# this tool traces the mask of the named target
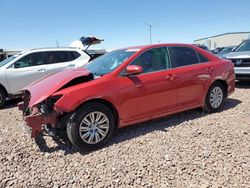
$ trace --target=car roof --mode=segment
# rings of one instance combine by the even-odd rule
[[[179,46],[192,47],[196,48],[197,46],[192,44],[178,43],[160,43],[162,44],[157,44],[145,45],[135,46],[124,48],[121,49],[133,50],[137,49],[144,50],[152,48],[154,48],[168,46]]]
[[[61,50],[59,51],[74,50],[80,50],[81,52],[81,49],[73,47],[47,47],[43,48],[37,48],[31,49],[25,52],[43,51],[56,51]]]
[[[148,50],[152,48],[167,47],[167,46],[172,47],[170,46],[184,47],[188,47],[193,49],[197,51],[203,55],[211,61],[221,59],[216,56],[212,54],[212,53],[197,46],[193,44],[179,43],[163,43],[161,44],[144,45],[139,46],[135,46],[131,47],[123,48],[123,50],[134,50],[138,52],[139,53]]]

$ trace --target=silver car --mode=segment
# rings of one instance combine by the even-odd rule
[[[235,69],[236,79],[240,80],[248,78],[249,80],[250,78],[250,39],[244,41],[232,52],[223,55],[223,58],[230,59],[234,64]]]
[[[13,56],[0,62],[0,108],[5,103],[6,99],[10,99],[19,95],[20,95],[20,90],[31,83],[46,76],[63,70],[68,69],[75,67],[80,67],[88,63],[91,57],[87,53],[80,49],[74,48],[44,48],[42,49],[34,49],[18,55]]]

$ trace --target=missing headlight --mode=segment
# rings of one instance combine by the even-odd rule
[[[50,97],[40,104],[40,112],[44,114],[48,114],[52,112],[53,110],[54,104],[63,96],[61,95],[57,96]]]

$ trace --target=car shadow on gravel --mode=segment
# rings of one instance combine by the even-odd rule
[[[63,138],[56,137],[52,137],[53,141],[55,142],[56,146],[50,147],[47,145],[46,140],[47,135],[43,135],[39,134],[35,139],[35,141],[40,151],[46,153],[52,153],[60,150],[64,151],[64,155],[72,154],[78,152],[77,148],[73,147],[69,141],[66,137],[66,136],[61,137]]]
[[[6,101],[4,105],[0,110],[0,111],[5,109],[9,109],[12,108],[17,107],[17,104],[23,100],[19,98],[15,99],[14,99]]]
[[[112,146],[114,144],[118,144],[123,142],[127,140],[130,140],[137,137],[142,136],[154,131],[162,131],[167,132],[168,128],[176,126],[181,124],[187,121],[193,120],[208,115],[208,113],[206,113],[200,109],[191,110],[172,115],[166,117],[160,118],[131,126],[119,129],[116,134],[111,140],[105,147]],[[64,151],[64,155],[72,154],[78,152],[83,155],[87,154],[92,151],[80,151],[72,146],[65,136],[62,138],[53,138],[53,140],[57,145],[52,147],[47,146],[46,141],[46,136],[39,135],[35,140],[41,152],[45,152],[52,153],[60,150]],[[237,99],[229,98],[225,100],[225,104],[221,110],[222,111],[228,110],[235,107],[241,103],[241,101]]]
[[[154,120],[138,124],[135,126],[131,126],[123,128],[118,131],[118,133],[111,144],[123,142],[123,141],[132,139],[136,137],[144,135],[150,132],[157,131],[163,131],[167,132],[168,128],[176,126],[188,121],[203,117],[209,114],[205,112],[201,109],[195,109],[183,112],[161,118]],[[235,107],[241,103],[241,101],[237,99],[227,98],[224,104],[222,109],[218,112],[217,113],[228,110]]]
[[[236,88],[248,89],[249,88],[250,90],[250,80],[247,80],[243,81],[237,81],[235,84]]]

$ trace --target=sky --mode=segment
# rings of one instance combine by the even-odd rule
[[[104,43],[95,47],[109,49],[120,48],[130,46],[149,44],[149,28],[145,23],[152,24],[152,43],[167,43],[171,42],[188,43],[192,43],[196,39],[229,32],[241,32],[250,31],[250,0],[87,0],[0,0],[0,48],[9,49],[24,49],[46,47],[55,47],[57,43],[61,46],[68,46],[72,41],[77,40],[82,36],[93,35],[104,39]]]

